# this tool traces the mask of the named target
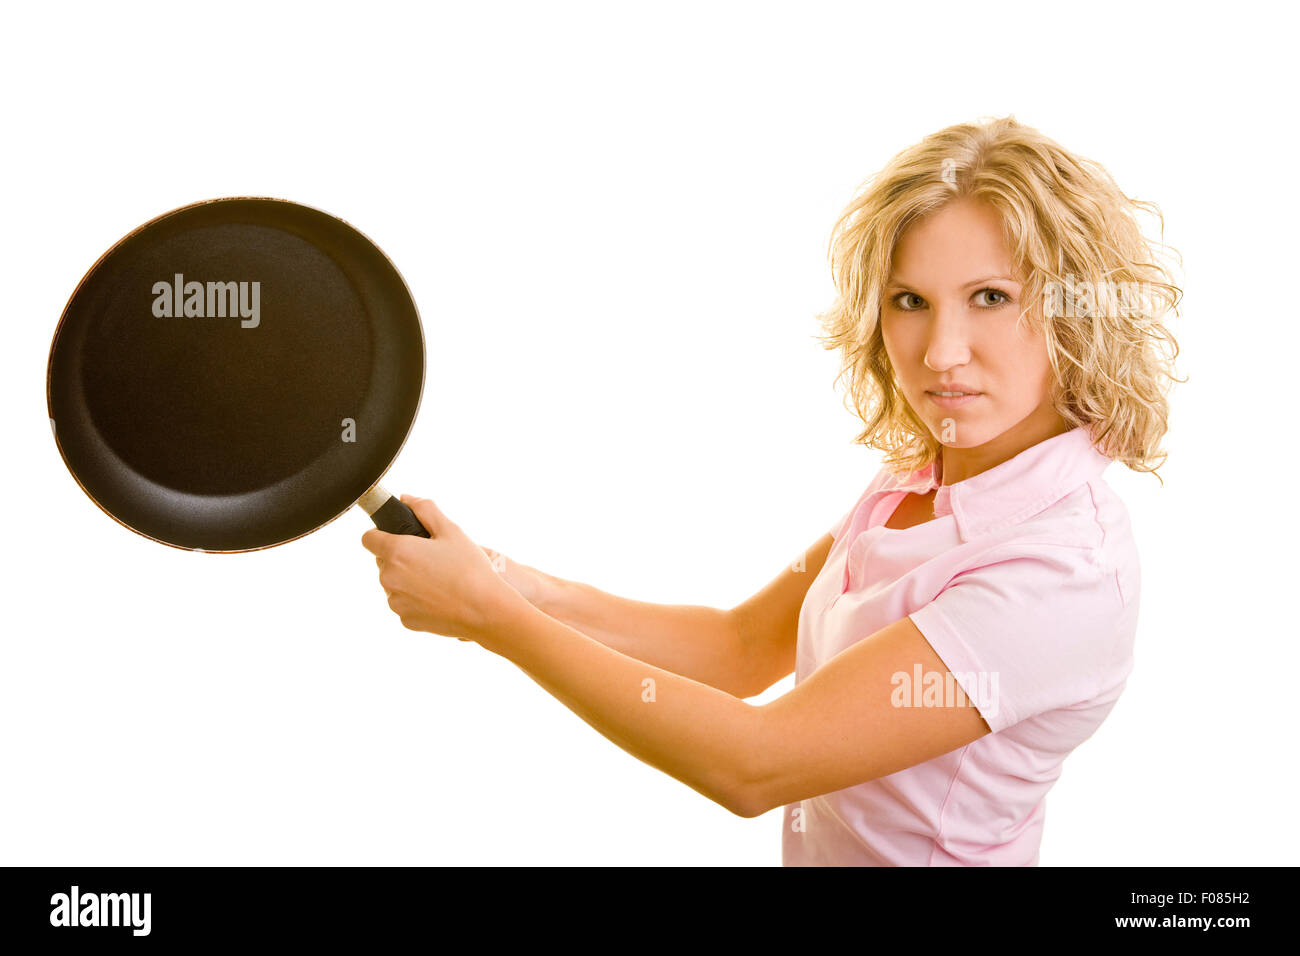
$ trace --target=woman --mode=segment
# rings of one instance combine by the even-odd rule
[[[410,628],[472,640],[512,661],[614,743],[743,817],[784,806],[786,865],[1035,865],[1047,793],[1070,752],[1097,729],[1123,690],[1132,662],[1140,584],[1138,558],[1124,506],[1100,477],[1113,459],[1142,472],[1158,468],[1176,343],[1160,321],[1182,295],[1141,234],[1134,213],[1154,206],[1128,199],[1099,165],[1074,156],[1034,130],[1007,118],[942,130],[900,154],[864,186],[833,231],[831,251],[839,298],[823,317],[826,347],[841,349],[852,407],[865,423],[857,441],[886,452],[885,466],[850,510],[793,565],[746,602],[730,610],[644,604],[543,574],[476,545],[429,500],[405,498],[434,536],[428,540],[366,532],[362,543],[376,555],[390,606]],[[794,689],[762,707],[744,702],[793,671]]]

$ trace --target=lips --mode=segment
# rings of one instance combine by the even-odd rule
[[[982,393],[971,391],[961,391],[956,389],[941,391],[927,391],[926,396],[930,401],[944,408],[957,408],[970,403],[981,397]]]

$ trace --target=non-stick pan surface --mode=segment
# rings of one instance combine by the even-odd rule
[[[414,300],[397,270],[375,244],[344,222],[316,209],[277,199],[239,198],[201,202],[157,217],[121,240],[83,278],[63,313],[52,344],[48,373],[49,414],[61,455],[83,489],[106,512],[134,531],[170,545],[208,551],[239,551],[268,547],[304,535],[349,509],[382,476],[401,449],[418,410],[424,375],[424,341]]]

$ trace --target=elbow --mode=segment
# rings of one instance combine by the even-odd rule
[[[750,819],[761,816],[778,807],[781,804],[772,800],[768,789],[754,781],[749,780],[731,788],[725,799],[717,801],[733,814],[740,817]]]
[[[735,816],[749,819],[761,816],[769,808],[763,807],[763,802],[751,787],[738,785],[727,788],[726,792],[711,794],[713,801]]]
[[[764,801],[748,794],[742,794],[739,799],[732,802],[727,808],[732,813],[743,818],[752,819],[763,815],[773,808]]]
[[[749,746],[737,749],[741,751],[738,762],[732,767],[727,786],[718,802],[736,816],[752,819],[763,815],[781,805],[774,796],[772,768],[763,760],[769,751],[766,735],[763,731],[766,724],[766,713],[763,708],[750,705],[751,729],[748,735]]]

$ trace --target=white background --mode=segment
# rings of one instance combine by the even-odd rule
[[[1161,204],[1169,242],[1184,254],[1181,372],[1163,484],[1114,464],[1106,476],[1128,503],[1144,565],[1136,670],[1109,721],[1071,757],[1049,798],[1042,864],[1294,864],[1296,626],[1293,619],[1296,309],[1292,292],[1296,220],[1293,34],[1272,18],[1281,5],[1093,4],[1076,20],[1040,4],[591,4],[31,5],[6,9],[0,63],[4,102],[5,500],[9,505],[0,663],[0,864],[462,863],[779,864],[781,813],[742,820],[615,747],[505,661],[472,645],[404,630],[384,603],[357,509],[297,543],[238,557],[182,553],[131,534],[98,511],[65,469],[46,424],[44,381],[49,342],[65,302],[86,269],[122,235],[159,213],[205,197],[270,194],[316,206],[348,220],[377,241],[405,274],[425,321],[429,370],[418,422],[386,485],[432,498],[476,540],[548,571],[642,600],[732,606],[757,590],[852,505],[879,466],[833,386],[837,358],[815,342],[815,314],[831,302],[828,231],[859,183],[903,147],[948,124],[1008,113],[1106,165],[1129,194]]]

